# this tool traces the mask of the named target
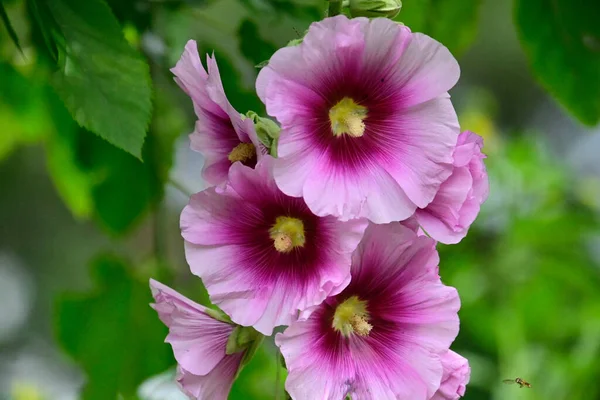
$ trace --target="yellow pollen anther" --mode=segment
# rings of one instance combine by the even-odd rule
[[[228,158],[232,164],[237,161],[241,161],[243,163],[248,161],[256,156],[256,151],[255,146],[251,143],[246,143],[242,142],[235,147],[228,156]]]
[[[350,323],[355,333],[361,336],[368,336],[372,329],[372,325],[367,322],[363,316],[353,315],[350,319]]]
[[[348,97],[345,97],[329,110],[329,116],[331,124],[331,128],[334,136],[339,136],[343,134],[347,134],[353,137],[360,137],[364,135],[365,129],[365,124],[363,120],[367,117],[367,108],[358,104]]]
[[[365,337],[369,335],[373,327],[368,321],[369,315],[367,308],[367,302],[359,299],[357,296],[352,296],[347,299],[336,307],[332,323],[332,327],[343,335],[347,337],[353,334]]]
[[[285,233],[280,232],[278,233],[277,233],[272,237],[274,242],[274,246],[277,251],[285,253],[291,251],[294,246],[293,247],[293,242],[290,236]]]
[[[273,241],[274,246],[277,251],[284,253],[286,253],[297,247],[302,247],[305,243],[305,235],[303,222],[296,218],[284,216],[279,216],[276,220],[274,224],[269,231],[270,237]]]

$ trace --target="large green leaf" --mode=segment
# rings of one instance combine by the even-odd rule
[[[596,125],[600,120],[600,5],[599,1],[579,0],[516,0],[515,11],[515,20],[521,41],[533,71],[545,88],[565,107],[582,122],[589,125]]]
[[[150,119],[151,109],[151,90],[148,64],[126,43],[118,22],[107,5],[103,0],[36,0],[41,3],[40,10],[48,9],[54,20],[58,32],[53,32],[60,49],[59,60],[60,71],[56,73],[52,81],[54,86],[74,118],[79,124],[116,146],[139,158]]]
[[[456,56],[460,56],[472,43],[476,37],[477,31],[478,13],[481,0],[412,0],[403,2],[402,10],[394,19],[402,22],[415,32],[422,32],[431,36],[442,43]]]
[[[80,138],[78,133],[79,129],[77,125],[73,120],[63,104],[51,87],[46,84],[43,88],[43,97],[46,102],[46,108],[52,116],[52,123],[48,129],[48,133],[44,143],[48,173],[59,195],[75,217],[81,219],[86,219],[92,215],[94,208],[92,193],[94,182],[91,175],[80,168],[77,162],[77,149]]]
[[[102,400],[115,399],[119,393],[129,399],[135,394],[137,386],[146,378],[165,370],[174,363],[170,348],[162,343],[167,334],[167,330],[149,306],[152,300],[147,280],[140,281],[131,274],[131,265],[113,256],[106,255],[100,257],[92,264],[96,287],[89,293],[60,295],[56,305],[56,331],[57,337],[63,348],[83,368],[87,375],[87,380],[81,398],[85,400]]]

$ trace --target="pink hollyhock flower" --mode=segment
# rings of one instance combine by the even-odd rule
[[[351,255],[362,237],[366,224],[365,220],[342,222],[333,217],[319,217],[312,214],[302,199],[288,196],[280,192],[272,178],[272,157],[264,156],[254,170],[238,163],[232,166],[229,173],[229,181],[226,186],[208,189],[192,196],[189,205],[182,211],[181,222],[182,234],[185,240],[186,256],[192,272],[202,278],[212,301],[227,313],[238,324],[252,327],[269,336],[275,326],[289,324],[299,311],[319,304],[328,296],[339,293],[350,281],[350,265]]]
[[[285,387],[294,400],[339,400],[350,394],[353,399],[396,399],[429,400],[439,387],[442,376],[441,355],[447,352],[459,329],[458,310],[460,306],[456,289],[442,285],[437,272],[438,256],[433,239],[417,235],[413,230],[398,223],[383,225],[370,225],[353,256],[351,271],[352,281],[344,291],[328,299],[312,313],[308,319],[296,321],[274,339],[282,352],[289,372]]]
[[[448,351],[442,358],[443,372],[441,386],[431,400],[457,400],[464,395],[466,387],[470,379],[471,370],[467,359],[452,351]]]
[[[483,161],[485,157],[481,150],[483,146],[483,138],[472,132],[466,131],[460,134],[454,153],[454,168],[451,175],[441,186],[433,201],[424,209],[417,210],[416,215],[417,221],[431,237],[443,243],[450,244],[457,243],[466,236],[469,228],[479,213],[481,204],[487,199],[489,192],[489,183],[485,165]]]
[[[177,380],[183,392],[194,399],[203,400],[226,400],[245,352],[226,355],[227,342],[235,327],[234,325],[213,318],[206,308],[190,300],[168,287],[151,279],[150,285],[156,303],[152,305],[158,313],[160,319],[169,329],[169,333],[165,341],[171,344],[175,358],[178,364],[178,373]]]
[[[276,118],[282,127],[274,171],[276,183],[285,194],[303,198],[316,215],[333,215],[343,220],[365,217],[376,223],[404,220],[431,202],[443,181],[447,179],[452,170],[452,153],[459,131],[458,120],[447,92],[459,79],[459,66],[448,50],[436,41],[387,19],[349,18],[340,15],[312,24],[300,45],[279,49],[259,74],[256,85],[259,97],[266,105],[268,114]]]
[[[258,139],[251,119],[245,119],[232,107],[225,95],[216,61],[214,57],[207,56],[208,74],[204,69],[199,57],[196,42],[190,39],[186,44],[184,53],[172,71],[176,76],[175,80],[182,89],[191,97],[198,120],[194,131],[190,136],[191,148],[203,154],[205,161],[202,173],[203,178],[210,184],[220,184],[226,180],[229,168],[233,162],[239,161],[248,166],[254,167],[258,158],[267,151]]]

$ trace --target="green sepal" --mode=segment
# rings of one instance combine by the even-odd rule
[[[229,355],[244,351],[250,348],[252,345],[258,338],[263,336],[251,327],[245,327],[237,325],[229,336],[226,346],[226,354]]]
[[[274,138],[271,145],[269,148],[269,151],[270,155],[276,158],[277,158],[277,149],[279,138]]]
[[[226,354],[230,355],[241,352],[245,352],[243,356],[234,379],[237,379],[241,371],[251,360],[256,353],[263,341],[264,336],[251,327],[245,327],[237,325],[229,336],[226,346]]]
[[[269,62],[269,60],[267,60],[260,62],[261,63],[255,65],[255,68],[259,68],[257,69],[263,68],[267,66]]]
[[[227,314],[226,314],[222,311],[218,309],[206,308],[204,312],[211,317],[215,319],[229,324],[233,324],[233,323]]]
[[[287,47],[297,46],[303,42],[303,38],[297,38],[299,39],[294,39],[288,42],[286,46]]]
[[[252,359],[261,345],[264,339],[264,335],[257,332],[256,331],[257,335],[251,343],[244,355],[242,359],[235,378],[237,378],[241,371]]]
[[[253,111],[248,111],[244,118],[250,118],[254,123],[257,136],[263,145],[268,148],[271,155],[276,157],[276,147],[281,128],[272,119],[261,117]]]

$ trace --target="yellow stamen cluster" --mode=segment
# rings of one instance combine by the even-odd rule
[[[343,134],[346,134],[352,137],[363,137],[365,130],[365,124],[363,120],[367,117],[367,108],[358,104],[348,97],[345,97],[329,110],[329,116],[331,124],[331,128],[334,136],[339,136]]]
[[[270,237],[273,241],[274,246],[277,251],[284,253],[290,252],[293,248],[304,246],[306,240],[305,235],[303,222],[299,219],[285,216],[281,216],[276,219],[275,223],[269,231]]]
[[[337,306],[333,318],[332,327],[343,335],[347,337],[353,334],[365,337],[369,335],[369,334],[374,327],[368,322],[369,316],[367,309],[367,302],[359,299],[357,296],[352,296]]]
[[[229,161],[232,163],[239,161],[243,163],[248,161],[254,157],[256,157],[256,151],[255,146],[251,143],[244,143],[242,142],[233,149],[228,156]]]

